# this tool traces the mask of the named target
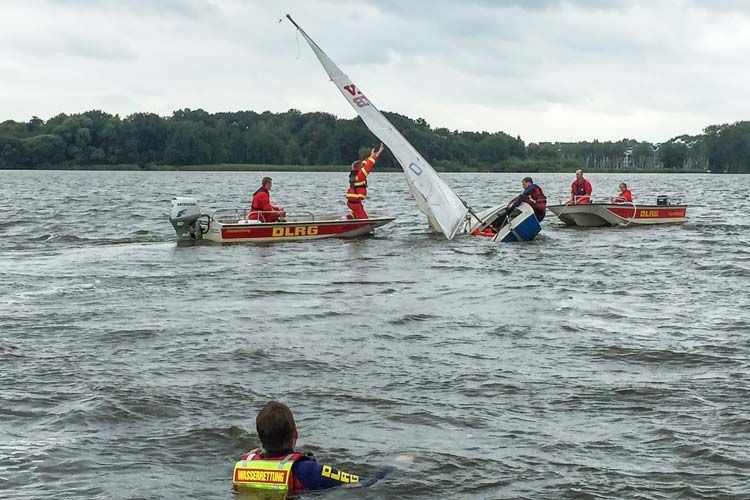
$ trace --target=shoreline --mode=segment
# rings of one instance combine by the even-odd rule
[[[119,171],[174,172],[334,172],[339,173],[348,171],[350,167],[346,165],[265,165],[241,164],[191,165],[178,166],[170,165],[152,165],[123,164],[119,165],[71,165],[37,168],[0,169],[1,170],[34,170],[57,171]],[[494,170],[476,167],[467,167],[463,169],[450,169],[438,167],[434,167],[437,172],[442,173],[526,173],[530,174],[543,173],[574,173],[577,168],[566,168],[512,169]],[[583,170],[588,173],[645,173],[694,174],[713,173],[709,171],[655,168],[645,169],[629,168],[625,169],[611,168],[600,169],[591,168]],[[400,173],[402,169],[390,167],[377,170],[383,173]]]

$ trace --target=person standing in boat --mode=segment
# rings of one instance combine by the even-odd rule
[[[291,496],[305,490],[315,490],[350,484],[370,483],[383,478],[394,467],[382,467],[376,471],[373,477],[368,479],[316,462],[311,453],[303,454],[294,450],[298,436],[298,430],[291,411],[285,404],[270,400],[258,414],[256,418],[256,429],[262,447],[244,454],[234,466],[233,481],[234,490],[274,492]]]
[[[622,182],[619,186],[620,193],[615,197],[612,200],[613,203],[624,203],[628,202],[632,203],[633,200],[631,191],[627,187],[626,183]]]
[[[534,183],[531,177],[526,177],[522,180],[522,184],[524,191],[511,202],[508,207],[508,214],[516,208],[522,203],[526,203],[530,205],[534,211],[536,218],[541,222],[544,218],[546,214],[546,208],[547,202],[546,197],[542,189]]]
[[[272,187],[272,179],[269,177],[263,177],[261,186],[253,195],[251,205],[251,209],[247,219],[254,220],[258,220],[261,222],[272,222],[276,221],[281,217],[286,215],[283,208],[271,205],[270,200],[270,191]]]
[[[352,163],[349,175],[349,187],[346,194],[347,206],[350,211],[345,218],[350,219],[367,219],[368,216],[364,209],[363,204],[367,194],[367,178],[384,148],[382,142],[377,152],[371,148],[371,153],[369,157],[363,160],[359,160]]]
[[[566,203],[566,205],[573,204],[587,204],[591,203],[591,199],[592,187],[590,182],[583,177],[583,171],[580,169],[575,172],[576,180],[571,183],[571,198]]]

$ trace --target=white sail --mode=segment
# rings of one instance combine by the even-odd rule
[[[449,239],[453,238],[458,230],[462,228],[469,209],[462,201],[438,175],[432,167],[375,106],[370,102],[362,92],[295,22],[288,14],[289,19],[308,42],[332,81],[362,119],[370,131],[388,147],[401,166],[405,174],[411,191],[421,211],[426,215],[431,226],[440,231]]]

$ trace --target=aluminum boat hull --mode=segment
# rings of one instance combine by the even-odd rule
[[[627,203],[618,204],[606,203],[593,203],[589,204],[569,205],[548,205],[547,208],[565,224],[572,226],[594,227],[607,226],[646,225],[684,223],[686,219],[687,205],[642,205]]]

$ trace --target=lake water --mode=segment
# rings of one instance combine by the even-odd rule
[[[653,202],[658,194],[682,195],[690,205],[686,224],[660,227],[567,229],[549,213],[539,238],[528,244],[500,244],[464,235],[450,242],[429,232],[400,174],[373,173],[367,210],[399,217],[368,238],[268,245],[177,246],[167,217],[172,196],[197,196],[204,208],[246,206],[263,173],[0,171],[0,410],[0,497],[11,499],[66,498],[87,499],[232,498],[231,470],[240,453],[256,446],[254,415],[270,398],[288,403],[301,430],[298,449],[315,452],[317,459],[365,477],[403,452],[416,458],[371,487],[330,491],[324,498],[505,499],[750,499],[750,200],[750,176],[639,174],[590,174],[595,196],[613,197],[621,180],[628,182],[638,202]],[[343,213],[347,173],[274,173],[273,202],[293,212]],[[521,190],[521,174],[445,174],[446,181],[476,209],[506,201]],[[567,197],[571,174],[534,174],[552,202]]]

